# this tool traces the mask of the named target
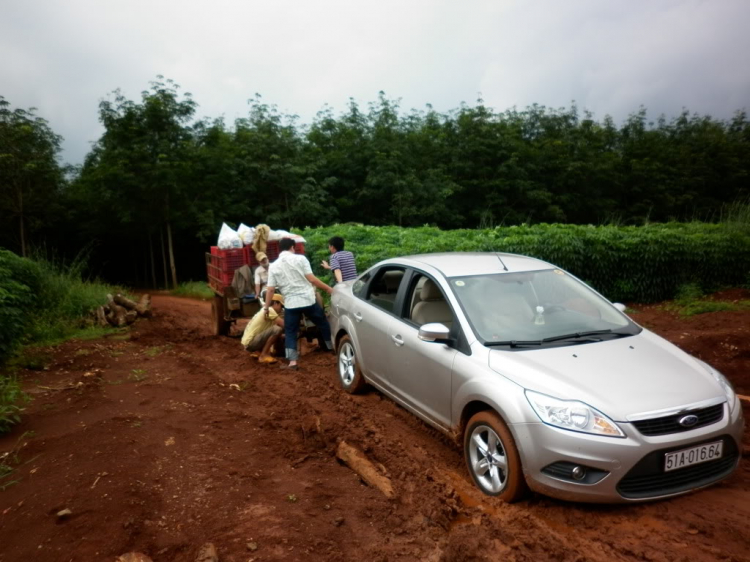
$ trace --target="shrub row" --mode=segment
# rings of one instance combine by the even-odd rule
[[[42,259],[32,260],[22,258],[9,251],[0,249],[0,368],[22,344],[53,343],[78,334],[87,323],[88,312],[105,303],[107,292],[117,292],[113,287],[96,282],[85,282],[81,276],[83,265],[80,261],[64,266],[54,264]],[[13,424],[19,422],[20,402],[25,398],[16,379],[11,373],[0,371],[0,433],[8,431]]]
[[[391,257],[422,253],[454,251],[481,251],[506,252],[531,256],[550,262],[576,275],[611,300],[627,302],[652,302],[673,298],[682,284],[695,283],[708,292],[724,286],[738,286],[750,283],[750,230],[734,225],[698,223],[667,223],[640,227],[630,226],[586,226],[559,224],[522,225],[489,229],[443,231],[433,227],[408,228],[349,225],[305,229],[302,234],[307,239],[311,262],[317,273],[324,274],[319,262],[327,257],[327,240],[336,234],[346,240],[346,248],[354,252],[360,273],[380,260]]]

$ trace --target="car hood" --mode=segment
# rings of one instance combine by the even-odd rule
[[[489,354],[489,367],[525,388],[562,399],[579,400],[597,409],[615,421],[625,422],[632,415],[681,406],[725,396],[719,384],[701,363],[669,342],[645,329],[635,336],[600,342],[554,348],[517,351],[492,350]]]

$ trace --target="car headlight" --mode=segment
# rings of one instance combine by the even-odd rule
[[[544,423],[561,428],[580,432],[613,437],[625,437],[625,435],[615,423],[599,411],[579,401],[571,401],[558,399],[526,389],[525,393],[527,399],[534,410]]]
[[[733,409],[736,401],[736,395],[732,385],[726,377],[716,370],[709,366],[709,371],[722,388],[727,398],[730,411],[731,413]]]

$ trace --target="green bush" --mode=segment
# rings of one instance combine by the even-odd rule
[[[15,377],[0,375],[0,434],[7,432],[12,426],[20,421],[20,414],[22,409],[19,404],[28,401],[30,397],[21,391],[20,385]]]
[[[189,282],[180,283],[178,287],[170,292],[171,294],[177,296],[195,298],[206,300],[214,297],[214,292],[205,281],[201,282],[193,281],[187,281]]]
[[[54,263],[41,258],[33,260],[22,258],[7,250],[0,250],[0,366],[6,363],[23,345],[36,344],[52,344],[80,334],[88,334],[92,329],[88,313],[106,302],[106,293],[117,292],[117,288],[100,283],[85,281],[82,277],[84,263],[80,260],[67,265]],[[18,421],[19,410],[18,402],[25,398],[15,378],[0,371],[0,434]],[[41,355],[35,354],[25,354],[17,364],[33,367],[36,362],[28,360]],[[97,333],[102,333],[104,329],[97,329]]]
[[[14,352],[22,340],[26,329],[38,308],[38,300],[36,296],[41,283],[41,271],[37,263],[21,258],[9,251],[0,249],[0,364]]]
[[[692,283],[707,292],[725,286],[741,286],[747,281],[750,270],[750,231],[725,224],[690,223],[668,223],[643,226],[589,226],[554,224],[523,225],[488,229],[443,231],[433,227],[408,228],[349,225],[305,229],[302,234],[306,239],[310,260],[316,273],[324,277],[328,274],[319,266],[321,259],[328,259],[327,240],[336,234],[346,239],[346,249],[353,251],[359,272],[386,258],[421,253],[455,251],[488,251],[513,253],[531,256],[547,261],[569,271],[612,300],[626,302],[652,302],[674,298],[680,286]]]

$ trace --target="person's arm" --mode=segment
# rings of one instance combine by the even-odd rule
[[[341,283],[343,281],[341,269],[335,269],[334,271],[334,275],[336,279],[337,283]]]
[[[326,260],[321,261],[321,265],[324,269],[329,270],[332,268]]]
[[[254,274],[255,292],[256,298],[260,299],[261,284],[260,267],[258,267],[255,272]]]
[[[283,318],[279,316],[274,321],[274,323],[278,326],[282,328],[284,328],[284,323]]]
[[[269,308],[272,301],[272,298],[275,292],[275,287],[269,285],[266,288],[266,293],[265,302],[263,308],[265,312],[267,318],[269,314]]]
[[[323,290],[330,294],[334,291],[330,286],[325,283],[321,281],[312,273],[305,274],[305,276],[310,283],[314,286]]]

